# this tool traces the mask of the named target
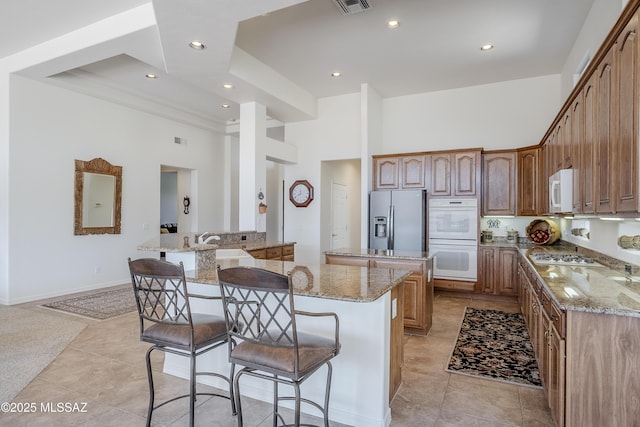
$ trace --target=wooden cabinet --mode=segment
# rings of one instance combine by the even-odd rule
[[[596,122],[597,118],[596,113],[597,103],[596,94],[596,75],[594,74],[589,79],[582,90],[584,117],[583,138],[581,146],[580,188],[582,192],[582,202],[581,213],[594,213],[595,182],[597,181],[596,155],[596,139],[597,133]]]
[[[566,324],[566,314],[556,306],[543,284],[536,280],[535,275],[521,259],[518,263],[518,281],[521,287],[520,294],[521,309],[528,329],[532,345],[534,349],[546,398],[557,426],[565,426],[565,406],[566,396],[565,392]]]
[[[283,261],[294,261],[294,246],[292,243],[291,245],[277,246],[272,246],[260,249],[246,250],[247,253],[256,259],[282,260]]]
[[[614,72],[613,50],[610,50],[598,67],[597,72],[597,115],[596,168],[597,179],[595,187],[596,196],[595,203],[595,209],[596,213],[609,213],[612,211],[611,200],[611,193],[612,187],[611,182],[612,160],[612,142],[614,137],[613,130],[614,117],[613,112],[615,101],[613,98]]]
[[[374,190],[391,189],[400,189],[399,178],[400,157],[374,157],[373,160],[374,182]]]
[[[481,181],[481,149],[475,150],[431,153],[431,170],[430,197],[448,196],[461,197],[478,197],[478,191],[477,186]]]
[[[404,311],[404,304],[405,298],[404,293],[405,285],[404,283],[394,287],[391,291],[391,299],[392,303],[395,307],[395,313],[392,308],[390,323],[390,361],[389,384],[389,402],[391,402],[399,389],[402,382],[402,368],[404,364],[404,344],[403,340],[404,326],[402,315]]]
[[[479,250],[479,261],[480,277],[478,289],[481,293],[500,295],[515,296],[519,296],[519,290],[517,274],[517,267],[518,253],[516,248],[505,248],[481,246]]]
[[[427,189],[427,185],[426,178],[428,174],[428,156],[420,154],[415,155],[402,155],[373,157],[374,190],[393,189]]]
[[[432,325],[434,290],[432,268],[432,259],[424,260],[392,257],[387,258],[326,254],[325,259],[326,264],[334,264],[376,268],[390,268],[410,270],[412,274],[404,282],[404,294],[403,309],[404,329],[406,333],[425,335],[429,332]]]
[[[540,297],[544,341],[540,351],[540,355],[544,361],[542,364],[541,375],[545,389],[545,395],[555,421],[557,425],[564,425],[565,383],[565,344],[564,329],[565,315],[552,301],[545,290],[542,290]]]
[[[516,215],[517,163],[517,155],[515,151],[490,152],[486,152],[482,154],[482,181],[483,185],[482,200],[482,215]]]
[[[434,153],[430,155],[431,159],[431,196],[451,196],[452,159],[450,153],[446,152]]]
[[[400,185],[402,189],[426,189],[425,180],[427,164],[426,163],[426,155],[417,155],[413,156],[405,156],[401,157],[400,162],[401,167],[400,172]]]
[[[572,213],[581,213],[582,205],[582,194],[581,189],[582,183],[581,176],[582,170],[580,153],[583,140],[584,122],[584,116],[583,95],[581,91],[573,101],[570,107],[570,122],[566,125],[570,131],[566,133],[567,137],[565,142],[565,146],[568,153],[565,154],[565,168],[569,168],[573,169],[572,179],[573,183],[572,199]]]
[[[539,190],[539,148],[531,148],[518,151],[517,156],[517,215],[524,216],[534,216],[539,214]]]
[[[638,87],[639,75],[639,67],[638,16],[636,13],[625,27],[614,45],[615,51],[614,58],[617,69],[615,84],[615,104],[617,108],[617,125],[613,158],[612,181],[615,197],[614,212],[635,212],[639,210],[638,201],[638,116],[639,110],[638,99],[640,87]]]
[[[454,165],[453,176],[453,195],[459,197],[474,197],[478,196],[477,186],[481,181],[481,150],[475,150],[477,151],[457,152],[453,154]]]

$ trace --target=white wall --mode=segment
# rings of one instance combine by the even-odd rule
[[[594,0],[592,7],[561,71],[561,97],[564,102],[574,86],[574,75],[579,65],[585,56],[593,57],[619,17],[624,6],[625,1],[617,0]]]
[[[285,135],[286,142],[297,146],[299,163],[285,167],[285,190],[288,194],[289,187],[296,179],[307,179],[314,187],[314,200],[307,208],[295,208],[288,200],[285,204],[285,241],[296,241],[296,262],[322,262],[324,257],[321,251],[321,207],[325,202],[322,197],[321,164],[322,160],[336,160],[360,158],[361,144],[360,93],[320,99],[318,103],[318,119],[316,120],[286,124]]]
[[[9,291],[0,304],[15,303],[128,282],[127,257],[141,257],[144,253],[135,250],[139,244],[158,235],[160,220],[160,168],[162,164],[196,170],[197,183],[191,182],[191,225],[200,229],[223,229],[222,187],[224,166],[224,146],[222,136],[59,88],[13,75],[11,79],[10,122],[9,220],[10,229],[8,275]],[[73,236],[74,198],[74,159],[90,160],[99,156],[113,164],[123,166],[122,231],[120,235]],[[182,136],[189,142],[185,145],[174,145],[174,136]]]
[[[391,98],[384,99],[383,122],[383,152],[373,154],[379,154],[481,147],[487,150],[528,146],[539,143],[560,106],[560,75],[552,75],[527,79]]]

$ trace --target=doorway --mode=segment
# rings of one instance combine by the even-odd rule
[[[320,215],[321,229],[321,238],[320,247],[321,251],[343,248],[360,247],[361,233],[360,221],[361,211],[361,199],[360,195],[361,183],[361,159],[347,159],[344,160],[321,161],[321,211]]]

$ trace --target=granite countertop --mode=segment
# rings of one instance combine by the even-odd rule
[[[194,242],[195,233],[175,233],[171,234],[159,234],[158,236],[143,243],[136,248],[139,250],[148,251],[171,252],[192,252],[213,250],[219,248],[239,248],[248,250],[252,250],[283,246],[294,244],[296,242],[260,242],[252,241],[244,243],[235,243],[227,244],[223,241],[218,241],[214,244],[198,244]],[[185,237],[189,243],[185,245]]]
[[[238,266],[256,267],[266,269],[281,274],[291,272],[295,295],[323,298],[365,303],[374,301],[399,284],[412,273],[408,270],[360,267],[322,264],[312,265],[297,265],[293,262],[285,261],[261,260],[250,258],[241,258],[239,259],[226,259],[217,261],[221,268],[226,268]],[[185,275],[188,282],[205,284],[218,285],[217,269],[212,268],[185,271]]]
[[[417,251],[389,250],[350,248],[342,248],[334,250],[325,251],[326,255],[352,256],[356,257],[383,258],[392,258],[415,259],[421,260],[430,258],[429,252]]]
[[[528,262],[530,266],[543,281],[558,306],[564,310],[589,312],[627,316],[640,317],[640,276],[632,276],[626,277],[625,274],[605,266],[599,267],[568,266],[562,265],[535,265],[529,257],[530,253],[539,251],[556,252],[568,252],[566,247],[540,246],[521,248],[520,252]]]

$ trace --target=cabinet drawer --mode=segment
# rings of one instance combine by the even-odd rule
[[[434,279],[434,286],[436,289],[440,289],[452,291],[471,292],[475,291],[476,282],[458,281],[449,280],[443,279]]]
[[[566,336],[565,325],[565,317],[564,312],[557,307],[553,302],[550,302],[550,305],[548,313],[550,319],[553,323],[555,328],[560,335],[563,340]]]
[[[275,248],[267,248],[266,251],[266,255],[267,259],[281,259],[282,255],[282,249],[281,247],[277,247]]]
[[[424,263],[418,261],[414,262],[407,260],[384,260],[372,259],[372,267],[383,268],[396,269],[409,270],[414,273],[422,274],[424,270]]]
[[[294,255],[294,246],[292,245],[282,246],[282,255],[283,257],[287,256]]]
[[[266,249],[259,249],[255,250],[251,250],[247,251],[253,258],[258,259],[265,259],[267,258]]]

